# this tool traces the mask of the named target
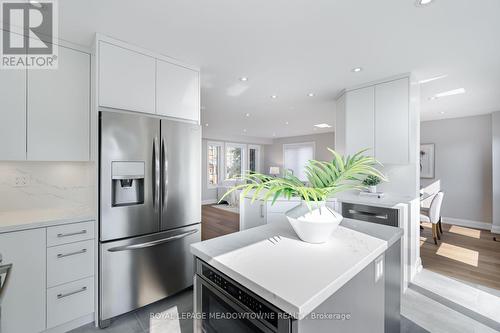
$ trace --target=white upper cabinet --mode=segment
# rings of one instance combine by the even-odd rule
[[[157,60],[156,98],[157,114],[178,118],[199,121],[200,104],[199,85],[199,72],[160,60]]]
[[[90,102],[90,54],[59,46],[58,68],[54,70],[29,70],[28,75],[28,90],[27,99],[28,103],[27,138],[27,160],[56,161],[88,161],[90,150],[89,144]]]
[[[348,129],[345,133],[345,142],[346,146],[345,153],[351,155],[356,153],[363,149],[370,149],[364,154],[372,156],[374,155],[374,139],[375,135],[374,130],[375,111],[374,107],[375,95],[375,90],[373,86],[350,91],[346,94],[345,105],[347,111],[345,115],[346,128]]]
[[[409,164],[409,82],[408,77],[398,80],[380,84],[375,86],[375,154],[377,158],[384,163],[391,164]]]
[[[110,44],[106,42],[99,41],[99,65],[98,81],[99,89],[98,95],[99,106],[148,113],[155,113],[155,85],[156,69],[155,58],[130,50]]]
[[[26,71],[22,70],[3,70],[0,76],[0,92],[1,90],[0,101],[1,104],[0,111],[1,118],[0,123],[0,160],[26,160]]]
[[[389,164],[410,164],[410,140],[411,136],[410,127],[410,85],[408,76],[384,81],[347,91],[337,99],[336,120],[336,150],[342,153],[351,155],[362,149],[371,149],[365,154],[373,156],[382,163]]]

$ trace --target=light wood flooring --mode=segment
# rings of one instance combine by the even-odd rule
[[[215,208],[210,205],[202,205],[202,240],[205,240],[228,234],[233,233],[239,231],[239,214]]]
[[[431,224],[423,222],[424,230],[421,230],[421,245],[420,249],[423,267],[430,270],[450,277],[500,290],[500,242],[493,241],[494,235],[488,231],[444,224],[442,224],[443,232],[437,246],[435,245],[432,236]]]

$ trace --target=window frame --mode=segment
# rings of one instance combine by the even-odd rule
[[[283,165],[282,163],[283,170],[283,174],[285,174],[285,170],[287,170],[285,163],[286,163],[285,154],[286,149],[292,147],[308,146],[312,146],[312,159],[315,159],[316,145],[314,141],[310,141],[312,142],[301,142],[293,143],[283,144]],[[298,177],[299,176],[294,173],[294,176]],[[307,179],[303,180],[299,178],[302,181],[307,181]]]
[[[261,145],[249,144],[247,146],[247,171],[250,171],[250,151],[251,149],[255,149],[257,153],[256,156],[256,168],[255,172],[258,173],[262,173],[261,166],[261,152],[262,150]]]
[[[224,166],[225,160],[225,147],[223,142],[213,141],[207,141],[206,146],[206,167],[205,167],[207,187],[209,189],[213,189],[218,187],[223,179],[224,178],[220,176],[223,171],[225,174],[225,164]],[[210,183],[209,172],[209,147],[212,146],[216,146],[220,148],[220,153],[218,167],[218,180],[217,184],[212,184]]]
[[[247,144],[236,143],[230,142],[225,142],[224,159],[223,180],[228,180],[232,178],[227,178],[226,167],[226,163],[227,155],[228,148],[239,148],[242,150],[241,157],[241,174],[239,175],[243,175],[247,170],[245,168],[247,164],[247,160],[246,156],[247,152]]]

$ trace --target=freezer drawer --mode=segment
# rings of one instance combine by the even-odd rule
[[[190,252],[190,244],[201,241],[201,224],[196,224],[191,226],[125,240],[104,243],[100,243],[100,269],[99,286],[100,318],[101,322],[116,316],[154,302],[173,294],[192,285],[194,273],[194,267],[193,258]]]

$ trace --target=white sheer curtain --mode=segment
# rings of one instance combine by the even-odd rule
[[[287,169],[293,172],[293,176],[294,175],[303,181],[307,180],[304,170],[305,165],[308,160],[314,159],[315,146],[314,142],[308,142],[306,143],[284,144],[283,147],[284,165],[284,169]]]

